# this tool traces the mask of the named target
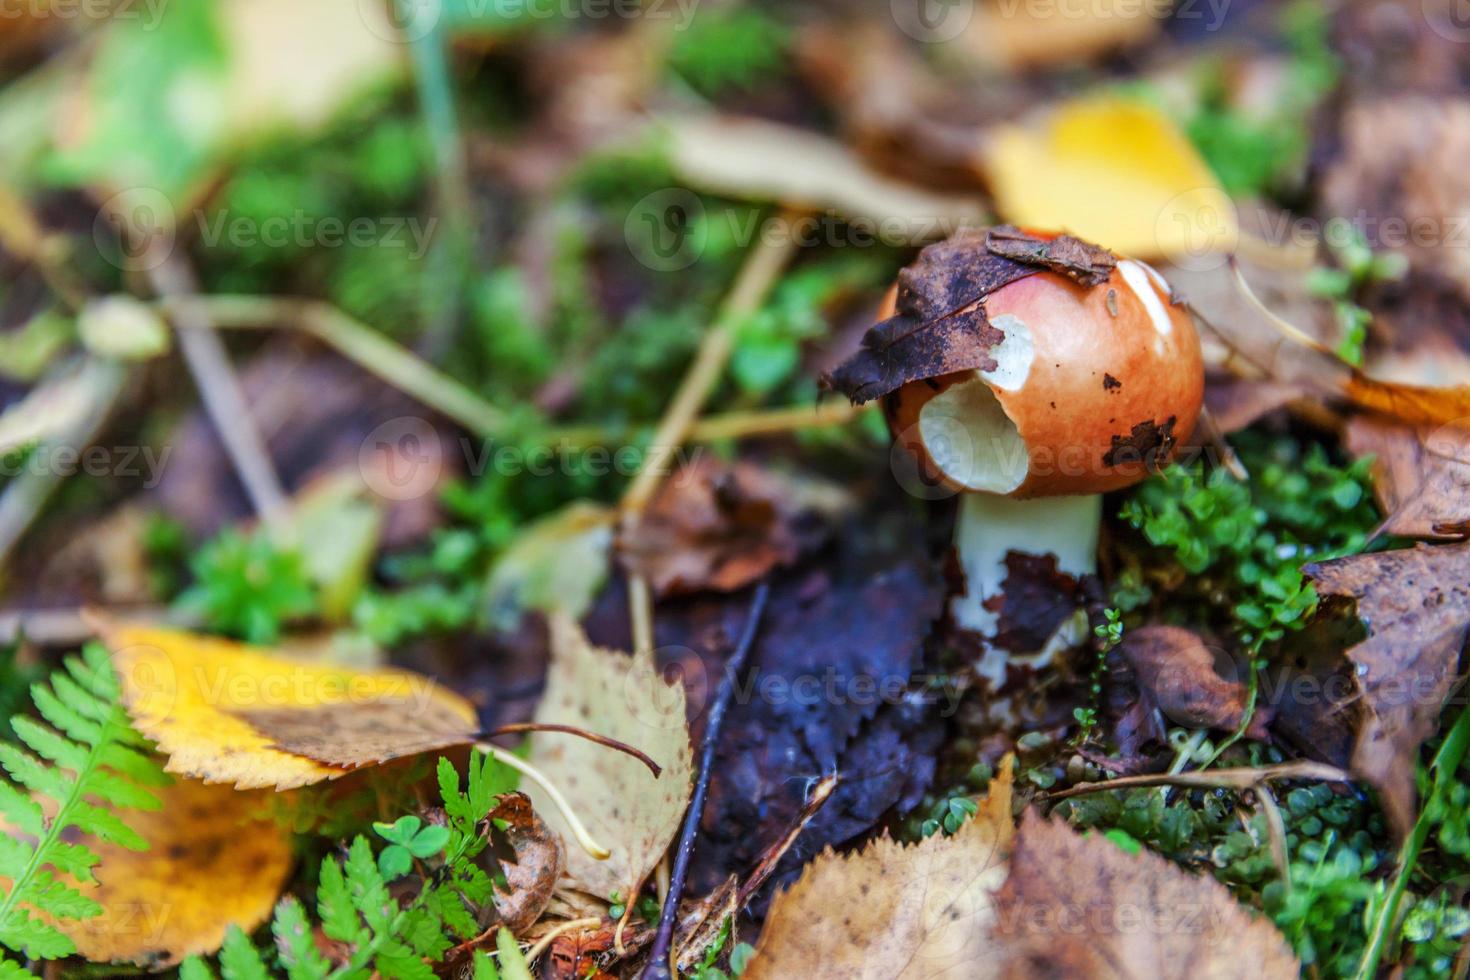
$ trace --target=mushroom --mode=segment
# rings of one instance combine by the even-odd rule
[[[1037,650],[1008,649],[1000,630],[1010,554],[1054,557],[1055,571],[1077,579],[1095,573],[1102,494],[1134,484],[1166,464],[1178,445],[1190,439],[1202,405],[1203,377],[1200,344],[1191,319],[1156,270],[1070,238],[1001,228],[951,239],[909,269],[889,295],[881,322],[865,339],[865,350],[834,374],[834,383],[851,394],[881,396],[896,445],[912,456],[926,479],[961,494],[954,542],[966,585],[950,604],[954,625],[985,637],[987,650],[978,672],[1000,684],[1010,661],[1044,665],[1056,652],[1085,639],[1087,622],[1079,603]],[[947,330],[941,350],[914,346],[924,330]],[[958,356],[982,363],[925,377],[926,364],[952,367]],[[966,347],[985,337],[978,356]],[[960,291],[982,283],[981,296]]]

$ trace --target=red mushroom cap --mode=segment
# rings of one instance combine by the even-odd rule
[[[1203,372],[1199,340],[1187,310],[1173,303],[1169,286],[1155,270],[1140,262],[1122,259],[1105,282],[1088,288],[1052,272],[1040,272],[999,288],[982,300],[988,322],[1006,335],[992,352],[998,366],[992,371],[966,371],[908,383],[886,398],[886,411],[897,440],[914,455],[928,475],[954,489],[989,492],[1013,498],[1099,493],[1126,487],[1167,464],[1176,448],[1192,436],[1203,399]]]

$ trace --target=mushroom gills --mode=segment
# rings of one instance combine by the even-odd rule
[[[1013,491],[1025,481],[1029,468],[1028,449],[1015,424],[1007,415],[989,384],[976,373],[966,380],[953,384],[927,401],[919,412],[920,438],[932,461],[946,478],[970,490],[1002,494]]]

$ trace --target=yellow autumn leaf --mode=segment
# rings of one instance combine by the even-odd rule
[[[97,630],[111,652],[121,682],[123,701],[138,730],[155,741],[168,760],[167,771],[215,782],[230,782],[241,788],[293,788],[339,777],[354,769],[475,740],[478,729],[476,712],[469,702],[422,675],[399,669],[360,670],[291,660],[262,649],[194,633],[101,620]]]
[[[292,859],[290,835],[284,827],[262,816],[269,793],[246,791],[179,778],[170,786],[155,790],[163,805],[159,810],[130,813],[127,821],[150,845],[144,852],[98,841],[87,842],[100,855],[95,884],[77,884],[78,890],[104,907],[100,917],[54,922],[74,942],[80,954],[95,962],[135,962],[152,967],[168,966],[191,954],[209,954],[218,948],[232,923],[248,933],[268,917],[289,875]]]
[[[1004,125],[991,133],[983,162],[1000,215],[1008,222],[1034,229],[1061,230],[1136,258],[1165,258],[1185,266],[1232,252],[1239,237],[1236,209],[1205,162],[1175,124],[1158,109],[1142,104],[1105,97],[1080,99],[1057,106],[1034,123]]]

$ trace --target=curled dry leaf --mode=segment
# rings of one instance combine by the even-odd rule
[[[1172,256],[1197,256],[1206,250],[1224,255],[1233,249],[1238,235],[1236,211],[1208,166],[1182,132],[1159,109],[1106,97],[1064,103],[1030,124],[1000,126],[993,132],[984,162],[1001,218],[1030,229],[1062,229],[1125,255],[1145,259]]]
[[[620,560],[629,570],[643,575],[660,597],[703,591],[734,592],[754,583],[778,567],[789,566],[826,536],[817,510],[842,506],[841,491],[811,482],[800,482],[743,462],[729,467],[710,457],[701,457],[691,468],[665,483],[639,522],[619,539]]]
[[[1394,832],[1406,836],[1414,823],[1416,766],[1419,746],[1437,730],[1440,708],[1458,672],[1459,659],[1470,633],[1470,544],[1431,546],[1420,544],[1410,549],[1364,554],[1308,565],[1303,569],[1323,595],[1357,599],[1357,615],[1368,628],[1368,638],[1348,649],[1347,655],[1354,665],[1365,718],[1357,734],[1351,761],[1353,772],[1378,789]]]
[[[1065,976],[1097,978],[1149,977],[1161,980],[1231,980],[1238,977],[1296,979],[1301,968],[1281,934],[1265,919],[1255,918],[1212,876],[1193,876],[1152,852],[1128,854],[1102,835],[1080,835],[1060,820],[1048,820],[1028,810],[1015,837],[1008,879],[995,897],[994,928],[989,938],[989,968],[1006,978]]]
[[[487,816],[488,820],[503,821],[505,837],[514,852],[514,859],[501,862],[500,866],[506,878],[506,889],[496,889],[494,896],[495,919],[518,936],[538,921],[550,902],[565,865],[561,841],[532,808],[529,798],[523,792],[505,795]]]
[[[123,701],[139,731],[155,741],[169,759],[166,770],[211,782],[231,782],[241,788],[294,788],[342,776],[353,769],[474,740],[478,731],[476,711],[466,700],[413,672],[393,669],[359,670],[288,660],[259,648],[191,633],[101,620],[97,630],[110,650],[121,681]]]
[[[982,224],[986,215],[976,196],[935,194],[877,173],[863,164],[846,146],[809,131],[757,119],[714,116],[686,116],[666,120],[671,163],[676,173],[696,188],[740,199],[780,202],[790,207],[833,212],[846,219],[862,219],[870,227],[881,225],[886,244],[919,243],[935,240],[944,230]]]
[[[1233,677],[1234,662],[1223,649],[1211,647],[1196,633],[1180,627],[1156,625],[1127,631],[1119,651],[1132,670],[1140,693],[1140,706],[1146,710],[1156,709],[1171,721],[1192,728],[1209,728],[1230,731],[1239,726],[1246,703],[1246,687]],[[1269,715],[1265,706],[1254,711],[1249,732],[1252,738],[1264,738]],[[1221,667],[1232,677],[1221,676]]]
[[[72,939],[81,955],[95,962],[133,962],[156,968],[170,965],[189,955],[211,953],[219,947],[230,924],[248,933],[268,917],[293,864],[289,831],[272,820],[256,816],[268,806],[268,793],[242,791],[179,778],[170,786],[155,791],[164,805],[158,811],[138,811],[129,816],[130,825],[150,844],[145,852],[96,841],[90,844],[100,856],[96,884],[77,887],[104,908],[100,917],[59,921],[56,925]]]
[[[562,791],[593,837],[613,852],[609,859],[600,862],[580,848],[567,852],[567,874],[572,886],[603,899],[616,892],[625,897],[634,895],[673,841],[691,793],[692,753],[685,717],[685,694],[681,685],[667,683],[655,667],[650,654],[634,655],[593,647],[577,624],[560,615],[550,619],[552,653],[545,694],[535,719],[537,723],[575,725],[644,750],[663,768],[658,778],[639,760],[584,740],[544,734],[533,737],[531,761]],[[531,800],[551,828],[566,838],[570,828],[539,785],[528,789]]]
[[[1011,773],[1007,765],[992,784],[977,813],[952,836],[936,835],[908,846],[882,837],[860,851],[841,855],[827,849],[808,865],[798,882],[774,899],[755,954],[743,975],[746,980],[784,980],[798,976],[814,980],[897,980],[946,976],[987,976],[988,931],[995,918],[993,895],[1005,879],[1005,862],[1012,836]]]
[[[990,351],[1004,339],[1004,333],[988,321],[981,301],[996,289],[1041,271],[1054,271],[1084,282],[1107,276],[1114,258],[1106,252],[1066,235],[1049,240],[1031,236],[1006,226],[985,232],[967,231],[924,249],[915,262],[899,272],[894,315],[866,332],[860,350],[827,378],[825,382],[859,404],[887,395],[908,382],[972,369],[993,370],[996,366]]]
[[[1388,516],[1382,529],[1387,534],[1419,538],[1462,538],[1470,529],[1470,448],[1470,419],[1434,428],[1399,425],[1369,417],[1360,417],[1350,420],[1344,435],[1346,448],[1356,457],[1375,456],[1374,477],[1375,493]]]

